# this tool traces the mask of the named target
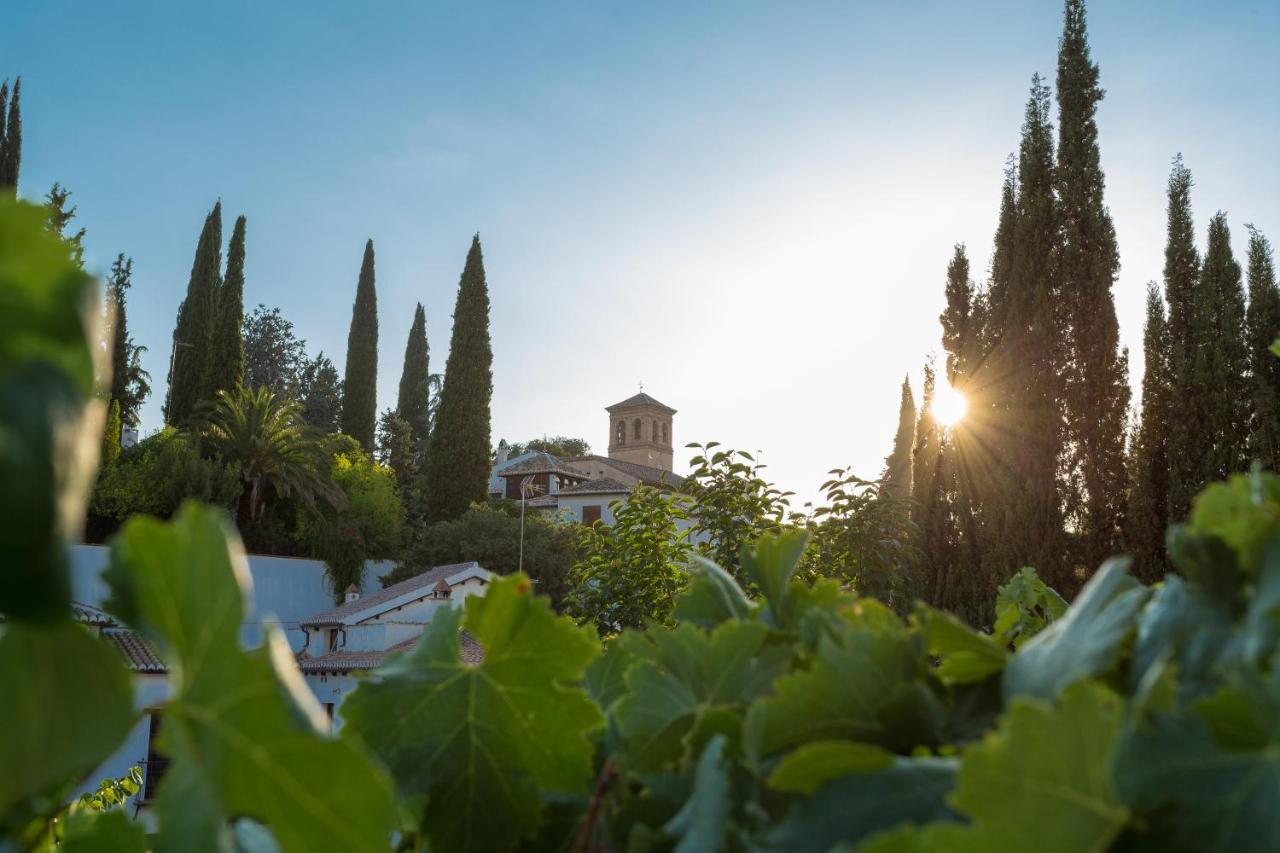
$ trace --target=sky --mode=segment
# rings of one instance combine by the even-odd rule
[[[945,269],[955,243],[966,243],[976,277],[987,270],[1004,159],[1016,146],[1032,72],[1054,77],[1062,8],[1059,2],[529,3],[315,2],[13,3],[0,34],[0,78],[22,74],[24,139],[20,195],[37,200],[55,180],[72,190],[90,269],[105,272],[118,251],[135,259],[128,321],[157,389],[143,412],[143,434],[159,428],[172,330],[204,216],[221,198],[226,235],[236,214],[248,216],[245,306],[278,306],[314,354],[322,350],[341,368],[364,240],[375,240],[380,331],[379,409],[393,406],[415,303],[425,304],[433,373],[444,370],[458,280],[472,235],[481,234],[490,293],[494,357],[493,442],[560,434],[584,437],[602,454],[608,443],[606,407],[643,389],[675,409],[676,470],[686,470],[686,442],[712,440],[761,454],[769,479],[811,501],[832,467],[877,477],[893,440],[903,375],[918,395],[925,356],[938,352]],[[1181,151],[1197,182],[1192,194],[1200,243],[1214,211],[1226,210],[1241,261],[1250,221],[1280,243],[1280,5],[1266,1],[1093,2],[1089,38],[1107,95],[1098,114],[1101,154],[1123,264],[1113,293],[1137,388],[1146,281],[1161,277],[1169,161]]]

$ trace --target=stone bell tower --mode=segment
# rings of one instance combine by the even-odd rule
[[[677,412],[642,391],[632,397],[606,408],[610,418],[608,458],[672,471],[673,462],[673,415]]]

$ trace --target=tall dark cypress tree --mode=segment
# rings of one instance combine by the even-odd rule
[[[1280,291],[1276,284],[1274,263],[1270,243],[1262,233],[1248,225],[1250,236],[1247,262],[1248,300],[1246,331],[1253,389],[1253,409],[1250,434],[1250,451],[1253,458],[1260,461],[1270,471],[1280,471],[1280,360],[1270,350],[1270,345],[1280,334]]]
[[[1066,361],[1065,409],[1070,471],[1080,493],[1072,525],[1080,535],[1080,562],[1091,569],[1118,551],[1126,491],[1124,435],[1130,396],[1127,379],[1127,361],[1119,347],[1119,330],[1112,291],[1120,260],[1113,225],[1103,200],[1105,179],[1100,164],[1096,111],[1104,93],[1098,84],[1099,69],[1090,56],[1083,0],[1067,0],[1059,50],[1056,94],[1060,113],[1056,177],[1061,238],[1058,272],[1062,306],[1066,315],[1066,340],[1070,348]]]
[[[205,367],[205,378],[200,399],[212,399],[220,391],[234,389],[242,383],[244,371],[244,348],[242,336],[246,221],[242,214],[235,222],[228,249],[226,274],[218,293],[215,317],[211,333],[209,352]]]
[[[404,364],[399,385],[397,413],[410,427],[414,445],[420,453],[427,442],[429,428],[429,351],[425,323],[425,310],[420,302],[416,309],[406,345]]]
[[[1192,405],[1192,401],[1200,399],[1204,390],[1196,386],[1196,376],[1194,371],[1196,300],[1200,271],[1199,256],[1194,243],[1194,227],[1190,199],[1192,178],[1179,153],[1174,160],[1167,188],[1167,234],[1163,275],[1165,296],[1168,306],[1169,367],[1173,384],[1173,399],[1178,401],[1179,416],[1171,419],[1169,438],[1169,502],[1167,519],[1172,522],[1184,519],[1201,484],[1198,461],[1201,454],[1200,445],[1209,428],[1203,405]]]
[[[111,364],[112,368],[111,399],[121,402],[121,415],[123,422],[130,423],[129,412],[125,412],[125,399],[128,395],[127,383],[129,378],[130,348],[127,319],[126,294],[131,285],[132,260],[120,253],[112,266],[106,288],[107,297],[112,316]]]
[[[22,133],[20,103],[20,92],[21,76],[15,79],[11,95],[7,90],[7,80],[0,88],[0,119],[0,192],[6,192],[10,195],[16,194],[20,174]],[[6,97],[8,102],[6,111]]]
[[[1155,281],[1148,284],[1146,318],[1144,332],[1144,369],[1141,419],[1133,443],[1130,498],[1126,521],[1125,548],[1133,559],[1133,571],[1136,576],[1149,583],[1160,579],[1165,572],[1164,543],[1169,520],[1169,444],[1171,436],[1171,405],[1173,386],[1170,339],[1163,298]]]
[[[916,419],[916,408],[908,377],[904,377],[901,392],[899,420],[892,451],[885,463],[884,483],[886,491],[895,498],[905,498],[910,496],[912,487],[913,467],[912,459],[915,441]]]
[[[174,333],[168,398],[166,406],[166,423],[180,427],[193,422],[196,406],[201,400],[220,283],[222,227],[220,200],[207,216],[199,238],[185,299],[180,307]]]
[[[1210,222],[1206,250],[1196,302],[1200,333],[1194,362],[1209,415],[1208,432],[1201,450],[1200,486],[1246,469],[1249,462],[1249,425],[1252,396],[1248,380],[1249,360],[1245,340],[1245,300],[1240,266],[1234,259],[1225,212],[1219,212]]]
[[[375,283],[374,249],[371,238],[366,244],[357,286],[348,340],[342,412],[342,431],[358,440],[368,453],[375,451],[377,357],[378,335],[377,304]]]
[[[490,409],[492,394],[492,353],[489,328],[489,300],[480,241],[477,234],[470,248],[460,281],[453,319],[453,327],[444,380],[427,460],[426,506],[429,519],[433,522],[457,518],[467,510],[471,503],[486,500],[491,463]]]
[[[1053,127],[1049,119],[1049,92],[1035,74],[1027,106],[1018,162],[1018,192],[1005,329],[1011,384],[1009,473],[1012,479],[998,555],[1003,559],[1006,573],[1013,573],[1022,565],[1033,565],[1064,594],[1072,594],[1077,582],[1063,558],[1063,528],[1058,483],[1058,464],[1062,449],[1062,338],[1057,301],[1060,220],[1055,191]]]

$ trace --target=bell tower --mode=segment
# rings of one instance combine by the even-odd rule
[[[608,454],[609,458],[671,471],[673,464],[673,415],[677,412],[642,391],[632,397],[606,408],[610,421]]]

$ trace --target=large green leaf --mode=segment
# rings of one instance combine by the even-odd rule
[[[919,824],[954,817],[943,800],[955,782],[956,764],[952,759],[926,758],[895,758],[891,767],[877,771],[846,775],[824,786],[815,796],[798,801],[784,819],[766,830],[759,839],[760,849],[804,853],[826,853],[842,843],[852,843],[904,823]]]
[[[925,638],[929,653],[938,657],[935,675],[945,684],[966,684],[981,681],[1001,671],[1010,657],[1004,646],[987,635],[971,630],[951,614],[924,607],[921,614]]]
[[[759,753],[765,755],[786,747],[811,741],[847,739],[872,743],[900,752],[933,742],[943,717],[942,704],[927,683],[927,660],[917,639],[894,620],[892,630],[850,627],[842,643],[826,637],[819,642],[815,664],[808,671],[798,671],[776,681],[776,695],[761,700],[751,711],[758,719],[760,735]]]
[[[728,766],[724,759],[727,741],[723,735],[715,735],[708,742],[696,764],[692,794],[681,809],[664,827],[666,834],[679,839],[674,853],[696,853],[723,849],[729,827],[730,805],[730,783]]]
[[[161,828],[155,844],[158,851],[215,851],[231,843],[230,820],[248,816],[267,825],[283,850],[370,850],[387,845],[394,820],[394,801],[388,777],[355,743],[326,737],[324,714],[305,685],[281,633],[272,629],[263,648],[247,653],[236,644],[250,582],[244,553],[217,510],[188,505],[168,524],[141,516],[129,521],[113,543],[108,577],[113,595],[110,608],[153,639],[170,668],[173,697],[165,708],[160,746],[172,760],[155,805]]]
[[[65,545],[81,530],[100,443],[102,404],[90,401],[95,381],[91,344],[97,340],[93,282],[73,262],[67,245],[47,230],[43,208],[0,199],[0,519],[0,554],[4,555],[4,582],[0,584],[0,613],[11,619],[54,621],[67,618],[71,598]]]
[[[741,713],[752,699],[765,693],[790,660],[792,650],[787,646],[765,647],[771,629],[759,622],[727,622],[708,634],[686,623],[673,630],[655,628],[646,633],[656,646],[657,659],[638,662],[627,673],[628,692],[615,704],[614,715],[626,744],[629,760],[637,770],[655,770],[666,764],[691,760],[713,733],[727,734],[735,747],[740,735]]]
[[[1217,537],[1234,550],[1241,566],[1247,573],[1252,573],[1259,564],[1264,551],[1280,525],[1280,477],[1255,470],[1251,473],[1234,475],[1226,482],[1210,484],[1195,499],[1188,526],[1193,535]]]
[[[852,741],[814,741],[800,746],[783,757],[776,766],[766,782],[775,790],[811,795],[828,782],[844,775],[886,769],[894,764],[894,756],[880,747]]]
[[[1204,722],[1193,717],[1159,716],[1126,737],[1118,760],[1117,781],[1133,809],[1150,814],[1143,834],[1150,837],[1151,849],[1210,851],[1275,851],[1280,845],[1280,748],[1274,742],[1261,749],[1228,749],[1215,742]]]
[[[695,553],[692,557],[691,579],[687,588],[677,597],[673,611],[674,619],[711,629],[728,620],[745,618],[751,613],[753,606],[735,580],[723,569],[713,562]]]
[[[68,621],[43,625],[11,623],[0,628],[0,673],[4,673],[10,688],[0,708],[0,784],[0,837],[13,830],[38,807],[33,798],[63,796],[69,784],[79,781],[118,748],[133,724],[132,688],[118,653],[79,625]]]
[[[785,533],[763,535],[752,547],[743,550],[741,557],[741,569],[744,575],[751,580],[760,591],[765,603],[759,618],[778,628],[794,628],[797,614],[790,591],[791,581],[808,541],[808,535],[801,531],[790,531]]]
[[[600,649],[593,631],[554,614],[546,598],[533,595],[527,577],[516,575],[496,580],[483,596],[466,599],[465,627],[485,649],[484,663],[474,666],[462,663],[459,643],[460,609],[439,609],[415,649],[386,663],[376,678],[361,685],[343,705],[344,733],[361,737],[388,763],[403,795],[427,795],[421,825],[434,850],[481,851],[508,849],[537,830],[544,810],[539,792],[583,792],[591,775],[593,748],[587,734],[603,725],[602,714],[585,690],[576,685]]]
[[[69,816],[64,822],[62,843],[58,849],[61,853],[144,853],[148,849],[144,824],[132,819],[120,808],[102,813],[81,811]]]
[[[1093,682],[1081,682],[1062,692],[1057,708],[1032,700],[1015,699],[994,733],[965,751],[950,804],[973,819],[969,833],[976,849],[1009,850],[1033,848],[1041,853],[1104,850],[1124,827],[1130,814],[1116,789],[1113,772],[1123,710],[1119,696]]]
[[[1117,664],[1126,642],[1134,633],[1137,615],[1148,595],[1148,591],[1127,574],[1128,560],[1113,559],[1106,562],[1084,588],[1070,609],[1059,619],[1021,646],[1004,671],[1003,690],[1005,697],[1026,696],[1052,700],[1066,687],[1076,681],[1108,672]]]
[[[1208,597],[1179,577],[1171,575],[1155,590],[1140,614],[1130,673],[1130,687],[1134,689],[1168,661],[1177,665],[1178,691],[1185,697],[1192,698],[1210,691],[1214,683],[1213,674],[1220,658],[1234,639],[1234,619],[1222,602]]]

